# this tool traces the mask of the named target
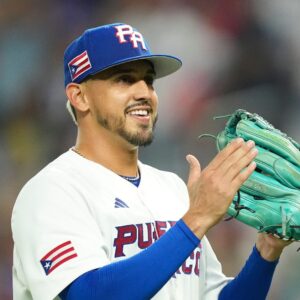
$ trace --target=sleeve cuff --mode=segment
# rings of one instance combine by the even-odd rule
[[[198,246],[201,240],[196,236],[193,232],[185,223],[181,218],[177,223],[178,226],[181,230],[191,241],[195,246]]]
[[[260,261],[261,263],[265,263],[267,265],[277,265],[279,261],[279,259],[278,259],[274,261],[268,261],[262,257],[256,246],[257,245],[254,245],[252,254],[255,260],[256,261]]]

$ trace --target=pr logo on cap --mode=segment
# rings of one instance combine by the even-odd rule
[[[139,47],[138,43],[140,43],[143,49],[146,50],[147,50],[144,39],[141,33],[137,31],[134,31],[132,27],[129,25],[125,24],[123,25],[115,26],[115,27],[117,30],[116,37],[118,37],[120,43],[125,43],[129,41],[124,37],[127,36],[129,37],[129,40],[134,48],[138,48]]]
[[[92,68],[92,66],[89,59],[87,51],[84,51],[69,62],[68,64],[72,80],[72,81],[88,70]]]

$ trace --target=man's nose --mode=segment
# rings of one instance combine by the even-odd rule
[[[146,81],[144,80],[138,80],[134,85],[134,96],[135,100],[151,99],[151,97],[153,90],[152,86],[148,85]]]

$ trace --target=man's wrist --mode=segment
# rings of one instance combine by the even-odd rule
[[[279,259],[280,256],[282,252],[282,250],[275,249],[270,247],[256,244],[256,248],[262,258],[266,260],[266,261],[273,262]]]
[[[209,226],[207,221],[200,218],[195,217],[187,213],[187,214],[184,215],[182,219],[184,222],[197,237],[201,240],[202,238],[206,233],[209,230],[210,226]]]
[[[273,262],[279,259],[280,256],[283,250],[283,248],[281,247],[274,247],[274,246],[269,244],[266,240],[259,238],[258,238],[256,242],[256,248],[262,258],[266,260],[266,261]]]

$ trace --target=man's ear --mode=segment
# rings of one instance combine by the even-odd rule
[[[82,84],[73,83],[69,83],[66,87],[66,94],[72,106],[77,110],[82,112],[86,112],[89,108],[89,104],[85,96],[84,95],[84,88]]]

